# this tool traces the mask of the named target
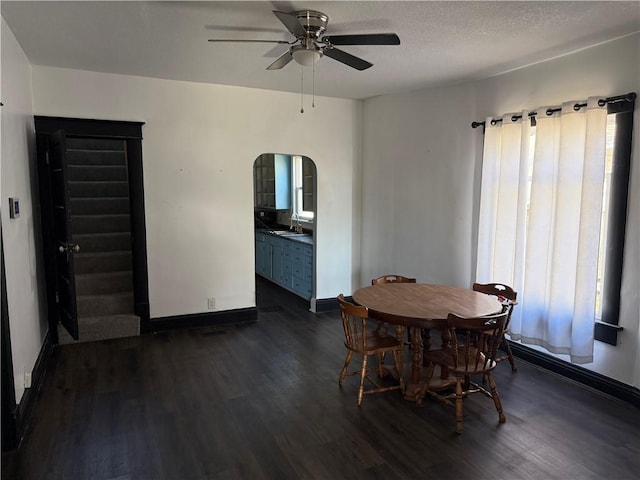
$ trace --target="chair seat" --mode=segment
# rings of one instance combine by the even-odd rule
[[[457,369],[454,365],[450,348],[444,349],[431,350],[425,353],[425,357],[431,362],[437,365],[442,365],[447,367],[451,373],[456,373],[469,375],[485,373],[494,369],[498,363],[494,360],[487,360],[485,355],[480,351],[479,355],[476,348],[470,348],[468,354],[474,361],[465,366],[465,360],[467,357],[467,350],[462,346],[458,347],[457,358]],[[477,354],[477,364],[475,360]]]
[[[395,337],[388,335],[375,332],[367,332],[367,344],[366,349],[363,350],[369,353],[375,353],[379,351],[386,350],[384,351],[394,348],[398,348],[402,346],[402,342],[399,342]]]

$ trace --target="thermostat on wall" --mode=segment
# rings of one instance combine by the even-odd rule
[[[19,198],[10,197],[9,200],[10,212],[10,218],[18,218],[20,214]]]

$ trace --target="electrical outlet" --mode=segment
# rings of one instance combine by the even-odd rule
[[[24,375],[24,387],[26,388],[30,388],[31,386],[32,376],[31,372],[25,372]]]
[[[208,308],[209,310],[213,310],[216,308],[215,305],[215,298],[213,297],[209,298],[208,299],[208,304],[207,302]]]

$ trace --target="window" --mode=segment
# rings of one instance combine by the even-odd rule
[[[622,208],[621,199],[626,198],[628,191],[628,185],[619,185],[617,189],[612,190],[612,180],[614,169],[614,153],[616,149],[616,138],[619,144],[627,139],[620,137],[616,137],[616,125],[617,113],[607,114],[607,123],[605,159],[605,170],[602,207],[600,238],[598,253],[598,268],[596,291],[596,299],[594,315],[595,320],[602,321],[612,324],[617,324],[617,314],[619,310],[619,300],[613,293],[619,289],[619,281],[618,288],[608,293],[608,297],[604,298],[606,290],[603,288],[606,272],[610,270],[608,282],[617,282],[612,277],[619,277],[621,273],[621,264],[616,272],[616,263],[607,261],[607,254],[612,248],[616,237],[620,236],[624,237],[624,231],[620,231],[620,225],[614,222],[615,231],[609,231],[609,218],[620,214],[612,209],[612,205],[617,209]],[[536,136],[535,122],[533,119],[529,139],[527,202],[527,211],[529,211],[529,204],[533,167],[533,158]],[[618,156],[615,164],[618,169],[625,167],[623,159]],[[602,308],[606,304],[608,308]],[[603,309],[605,313],[603,320]],[[615,198],[616,194],[620,199]]]
[[[606,163],[601,238],[598,271],[598,290],[597,294],[595,339],[615,345],[617,341],[617,331],[622,330],[619,326],[620,297],[627,212],[627,204],[629,184],[635,94],[629,94],[624,101],[608,103]]]
[[[292,180],[293,204],[292,213],[301,221],[313,222],[315,206],[314,183],[315,173],[315,166],[309,158],[297,155],[292,156]]]
[[[521,295],[521,307],[512,320],[512,339],[541,346],[553,353],[569,355],[574,363],[593,362],[593,338],[615,345],[617,340],[618,322],[631,150],[632,121],[635,93],[606,99],[593,97],[584,102],[565,102],[562,106],[505,116],[486,124],[482,177],[478,247],[477,282],[497,281],[514,285]]]

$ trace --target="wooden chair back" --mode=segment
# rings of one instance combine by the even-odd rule
[[[376,285],[388,283],[416,283],[416,279],[399,275],[393,274],[388,274],[372,279],[371,284]]]
[[[338,297],[345,337],[345,346],[349,349],[358,352],[365,352],[367,349],[367,320],[369,316],[367,307],[354,305],[346,300],[342,293]]]
[[[474,283],[472,289],[475,291],[496,297],[503,305],[503,311],[508,311],[509,315],[507,319],[507,324],[505,327],[505,332],[508,328],[513,308],[517,303],[517,292],[511,287],[507,285],[499,283],[490,283],[486,284]]]
[[[507,285],[499,283],[489,283],[487,284],[473,283],[473,290],[489,295],[494,296],[501,302],[503,311],[508,313],[502,339],[502,345],[507,355],[499,355],[496,359],[497,362],[508,359],[513,372],[517,371],[514,358],[508,340],[504,337],[504,333],[509,333],[509,328],[514,306],[517,304],[517,292],[511,287]]]
[[[451,370],[456,376],[465,375],[463,376],[485,373],[494,369],[496,365],[496,354],[502,338],[509,312],[505,311],[497,314],[482,317],[468,318],[460,317],[452,313],[448,315],[448,320],[451,337]]]
[[[499,283],[487,283],[489,284],[474,283],[472,289],[481,293],[495,296],[504,304],[516,304],[517,292],[511,287],[507,285]]]

